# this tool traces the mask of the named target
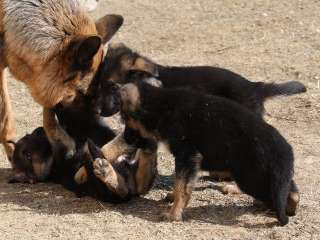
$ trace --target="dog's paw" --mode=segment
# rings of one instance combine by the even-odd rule
[[[238,186],[234,184],[227,184],[223,186],[222,185],[221,189],[220,189],[223,194],[240,194],[242,193]]]
[[[295,216],[299,205],[300,197],[299,193],[297,192],[290,192],[288,198],[288,200],[286,212],[287,216]]]
[[[109,186],[115,189],[117,188],[118,184],[117,177],[115,174],[113,167],[109,161],[105,159],[99,158],[98,158],[93,162],[94,172],[95,176],[101,180],[103,182]]]
[[[161,219],[164,221],[174,222],[175,221],[182,221],[183,219],[182,214],[180,213],[175,213],[171,211],[167,212],[163,212],[161,215]]]

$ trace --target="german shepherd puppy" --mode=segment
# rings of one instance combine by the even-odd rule
[[[166,217],[170,220],[182,220],[183,209],[187,206],[197,174],[200,169],[209,171],[214,170],[230,171],[236,182],[242,191],[265,203],[276,211],[277,217],[281,225],[287,225],[288,217],[286,213],[287,203],[292,181],[294,160],[292,148],[276,129],[264,122],[261,117],[237,103],[221,97],[208,95],[185,89],[173,89],[157,88],[145,83],[127,84],[120,89],[121,103],[121,114],[128,128],[138,132],[143,138],[166,142],[175,158],[175,164],[176,178],[174,192],[174,203]]]
[[[146,193],[151,188],[156,172],[156,163],[149,160],[154,151],[145,151],[139,150],[133,159],[122,158],[111,162],[106,160],[100,150],[93,141],[77,141],[77,150],[74,156],[67,160],[63,160],[63,152],[53,154],[52,148],[45,134],[43,128],[38,128],[31,133],[25,136],[18,141],[14,152],[12,164],[14,167],[14,173],[9,180],[10,184],[20,182],[24,183],[51,182],[57,183],[74,192],[79,196],[88,195],[107,202],[118,203],[126,201],[130,199],[134,196]],[[147,181],[139,181],[143,177]],[[106,134],[102,134],[100,140]],[[151,159],[156,159],[154,155]],[[138,190],[143,189],[143,191]]]
[[[1,100],[0,111],[0,139],[10,160],[14,150],[15,124],[7,88],[7,83],[3,76],[3,71],[7,66],[15,78],[25,83],[35,101],[44,107],[44,127],[51,143],[59,142],[74,151],[75,143],[63,130],[55,120],[55,116],[51,108],[61,102],[66,103],[72,102],[78,91],[85,93],[102,60],[103,54],[102,44],[106,43],[122,25],[123,17],[115,15],[106,15],[95,23],[80,6],[77,0],[28,0],[24,1],[16,0],[0,0],[0,52],[1,56],[0,67],[1,74],[0,79],[0,96]]]
[[[127,47],[120,42],[115,44],[110,44],[106,56],[105,68],[102,81],[108,82],[110,81],[119,84],[126,84],[131,79],[129,75],[136,71],[145,72],[145,76],[156,77],[162,84],[162,88],[187,88],[206,94],[221,96],[236,101],[261,117],[264,111],[264,103],[266,99],[281,95],[291,95],[306,92],[306,88],[302,83],[295,81],[291,81],[279,84],[274,83],[252,82],[240,75],[226,69],[208,66],[191,66],[187,67],[165,66],[157,64],[145,57]]]

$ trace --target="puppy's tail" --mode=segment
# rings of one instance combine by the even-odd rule
[[[278,84],[274,83],[258,83],[260,84],[259,89],[260,87],[260,96],[264,99],[265,99],[278,96],[288,96],[306,92],[307,90],[305,86],[301,83],[297,81],[291,81],[287,82]]]

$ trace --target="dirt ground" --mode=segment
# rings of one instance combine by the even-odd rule
[[[308,93],[296,96],[279,98],[269,101],[266,105],[267,112],[266,120],[279,129],[293,146],[296,158],[295,178],[301,192],[301,203],[297,216],[290,218],[290,223],[284,227],[277,226],[276,219],[246,195],[224,195],[217,190],[223,183],[200,181],[197,185],[190,204],[185,213],[185,221],[178,223],[161,222],[159,217],[160,213],[167,209],[167,204],[161,201],[172,186],[171,173],[173,169],[172,157],[164,151],[160,152],[159,163],[160,175],[155,186],[147,196],[136,199],[127,204],[117,205],[102,203],[90,198],[78,198],[58,185],[47,184],[27,185],[7,185],[6,179],[10,173],[9,165],[2,150],[0,158],[0,239],[188,239],[243,239],[247,240],[268,239],[320,239],[320,160],[320,115],[319,65],[320,61],[320,2],[316,0],[236,0],[192,0],[144,0],[134,1],[118,0],[110,1],[100,0],[99,7],[93,14],[95,18],[107,13],[118,13],[124,16],[125,24],[113,41],[121,41],[138,50],[145,55],[163,64],[196,65],[212,65],[224,67],[239,73],[255,81],[272,81],[299,80],[308,86]],[[10,92],[16,115],[19,137],[41,124],[41,108],[33,102],[27,90],[21,83],[10,79]],[[113,119],[112,123],[116,128],[119,124]]]

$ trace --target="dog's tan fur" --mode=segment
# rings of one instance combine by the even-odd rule
[[[150,187],[150,183],[152,183],[154,178],[156,174],[155,172],[157,167],[157,152],[155,151],[150,151],[146,150],[138,149],[136,153],[136,159],[138,162],[138,167],[135,178],[136,180],[137,187],[136,188],[139,195],[144,194],[145,194],[149,191]]]
[[[104,156],[107,161],[111,163],[118,160],[122,155],[132,155],[135,151],[134,161],[138,162],[138,167],[134,179],[131,179],[131,184],[136,186],[126,186],[134,192],[134,194],[140,195],[145,194],[149,191],[152,184],[153,180],[156,175],[157,156],[157,152],[149,149],[137,149],[127,144],[124,138],[123,133],[120,133],[116,138],[104,146],[101,149]],[[123,186],[118,186],[118,188],[123,188]]]
[[[3,71],[7,66],[15,78],[25,83],[35,101],[44,107],[44,126],[49,139],[64,144],[71,149],[73,144],[55,122],[55,118],[49,109],[60,102],[69,102],[73,100],[78,91],[86,91],[101,62],[103,55],[102,46],[92,50],[92,57],[84,73],[72,71],[75,59],[81,59],[83,53],[80,49],[86,50],[86,44],[92,39],[99,36],[103,43],[109,40],[119,27],[118,19],[105,16],[96,23],[81,8],[75,0],[59,0],[55,1],[47,0],[40,1],[36,0],[30,0],[30,4],[16,0],[0,0],[0,36],[1,40],[0,59],[0,139],[10,160],[15,145],[11,143],[15,138],[15,125],[8,94],[6,81],[3,77]],[[114,19],[117,26],[112,25]]]
[[[112,163],[113,161],[117,160],[120,156],[125,154],[130,155],[136,150],[135,148],[127,144],[124,138],[123,133],[121,133],[118,135],[111,141],[102,147],[101,150],[106,160],[107,160]]]

